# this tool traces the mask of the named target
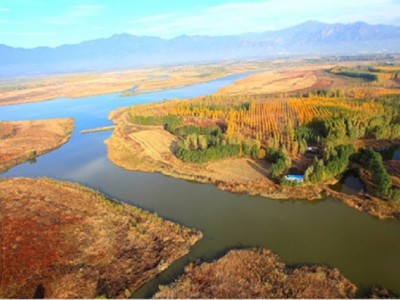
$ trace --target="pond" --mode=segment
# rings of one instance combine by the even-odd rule
[[[380,149],[378,149],[379,153],[382,155],[382,159],[385,161],[391,160],[395,160],[399,161],[400,159],[400,147],[397,145],[393,146]]]
[[[354,195],[359,193],[360,192],[364,191],[365,188],[356,171],[352,170],[348,170],[343,176],[337,183],[331,186],[331,188],[339,192],[346,193],[344,194]]]
[[[382,221],[348,207],[333,199],[327,198],[317,201],[286,200],[282,201],[253,196],[241,195],[220,191],[212,185],[195,183],[171,178],[158,174],[126,171],[112,164],[107,158],[104,142],[110,135],[111,131],[81,134],[79,130],[110,125],[107,115],[112,110],[119,107],[174,98],[184,98],[213,93],[219,88],[247,74],[242,74],[188,87],[126,97],[113,94],[75,99],[60,99],[44,102],[0,107],[0,120],[38,119],[56,117],[75,117],[76,126],[70,141],[58,149],[40,157],[35,161],[17,166],[4,173],[1,177],[27,176],[32,177],[46,176],[80,183],[95,189],[114,199],[131,204],[156,213],[162,217],[202,231],[205,236],[192,249],[188,255],[176,262],[156,278],[137,291],[134,297],[151,297],[159,285],[171,282],[180,274],[187,263],[200,259],[209,261],[219,257],[232,248],[260,246],[270,249],[281,257],[287,264],[316,263],[336,267],[347,277],[365,290],[373,285],[381,285],[400,294],[400,222],[394,220]]]

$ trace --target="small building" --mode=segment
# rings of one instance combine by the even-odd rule
[[[304,175],[292,175],[288,174],[290,175],[285,175],[285,179],[291,181],[299,182],[303,182],[304,180]]]
[[[319,153],[320,151],[320,149],[316,146],[307,146],[306,151],[312,153]]]

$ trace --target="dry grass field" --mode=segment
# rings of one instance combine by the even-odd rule
[[[74,126],[74,122],[72,118],[66,118],[64,119],[55,119],[31,121],[0,122],[0,171],[4,171],[13,166],[55,149],[65,143],[69,138]]]
[[[301,266],[294,268],[286,267],[277,256],[265,249],[249,249],[247,250],[233,250],[221,258],[211,263],[204,263],[198,266],[192,264],[186,267],[184,274],[169,286],[163,286],[155,296],[156,299],[171,298],[286,298],[354,298],[358,288],[342,275],[338,270],[320,266]]]
[[[323,64],[321,65],[309,66],[305,65],[300,67],[298,66],[269,71],[255,74],[236,81],[232,84],[221,88],[217,93],[221,94],[244,95],[271,94],[301,92],[313,89],[321,89],[332,88],[336,86],[336,81],[340,80],[329,77],[324,74],[324,71],[329,69],[334,65],[327,65]]]
[[[132,127],[131,132],[123,136],[118,126],[110,139],[106,141],[109,150],[108,154],[112,161],[130,170],[153,171],[160,171],[167,174],[178,174],[189,179],[197,178],[204,182],[224,181],[239,184],[245,184],[262,180],[269,180],[263,176],[264,170],[255,170],[249,160],[244,158],[233,159],[229,159],[201,164],[184,163],[175,156],[173,150],[178,138],[161,128],[154,127],[150,127],[137,131]],[[118,150],[117,146],[126,143],[126,156]],[[123,129],[127,130],[126,125]]]
[[[244,62],[235,64],[229,63],[222,64],[190,65],[161,68],[153,68],[97,73],[85,73],[54,75],[35,78],[23,78],[0,82],[0,105],[7,105],[31,102],[35,102],[63,97],[73,98],[120,92],[124,95],[131,95],[139,93],[161,90],[169,88],[174,88],[209,81],[221,77],[233,74],[258,70],[260,68],[265,68],[270,63],[256,62]]]
[[[186,65],[101,72],[61,74],[37,77],[21,78],[0,81],[0,105],[7,105],[48,100],[62,97],[73,98],[91,96],[112,93],[121,93],[122,96],[173,88],[210,81],[224,76],[246,72],[250,72],[266,70],[270,71],[255,74],[237,81],[232,85],[222,88],[218,93],[225,94],[264,94],[275,93],[300,92],[311,89],[335,88],[342,85],[344,81],[327,76],[322,71],[326,70],[335,65],[328,63],[308,63],[300,59],[276,59],[278,60],[230,62],[198,65]],[[370,62],[343,62],[342,65],[349,66],[357,64],[366,64]]]
[[[127,298],[140,286],[168,267],[172,262],[186,254],[194,243],[201,238],[201,233],[161,219],[154,215],[128,205],[112,202],[93,190],[81,186],[77,184],[47,179],[12,178],[0,180],[0,217],[1,226],[0,253],[0,298],[30,298],[34,297],[59,298],[94,298],[100,296],[114,298]]]

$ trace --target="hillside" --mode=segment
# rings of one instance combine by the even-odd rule
[[[145,36],[135,36],[127,34],[119,34],[106,38],[88,41],[72,45],[64,45],[54,48],[42,47],[31,49],[15,48],[0,44],[0,78],[40,74],[112,69],[165,64],[192,63],[232,59],[255,58],[285,55],[320,54],[390,53],[400,50],[400,27],[381,25],[371,25],[361,22],[349,24],[327,24],[313,21],[309,21],[296,26],[281,30],[228,36],[188,36],[184,35],[169,39]]]

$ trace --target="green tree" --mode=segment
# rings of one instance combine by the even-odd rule
[[[198,145],[201,150],[203,150],[207,149],[208,145],[206,136],[202,135],[199,135],[198,138]]]
[[[187,137],[190,143],[190,147],[193,151],[194,150],[198,149],[198,139],[197,134],[193,133],[193,134],[188,135],[188,137]]]

